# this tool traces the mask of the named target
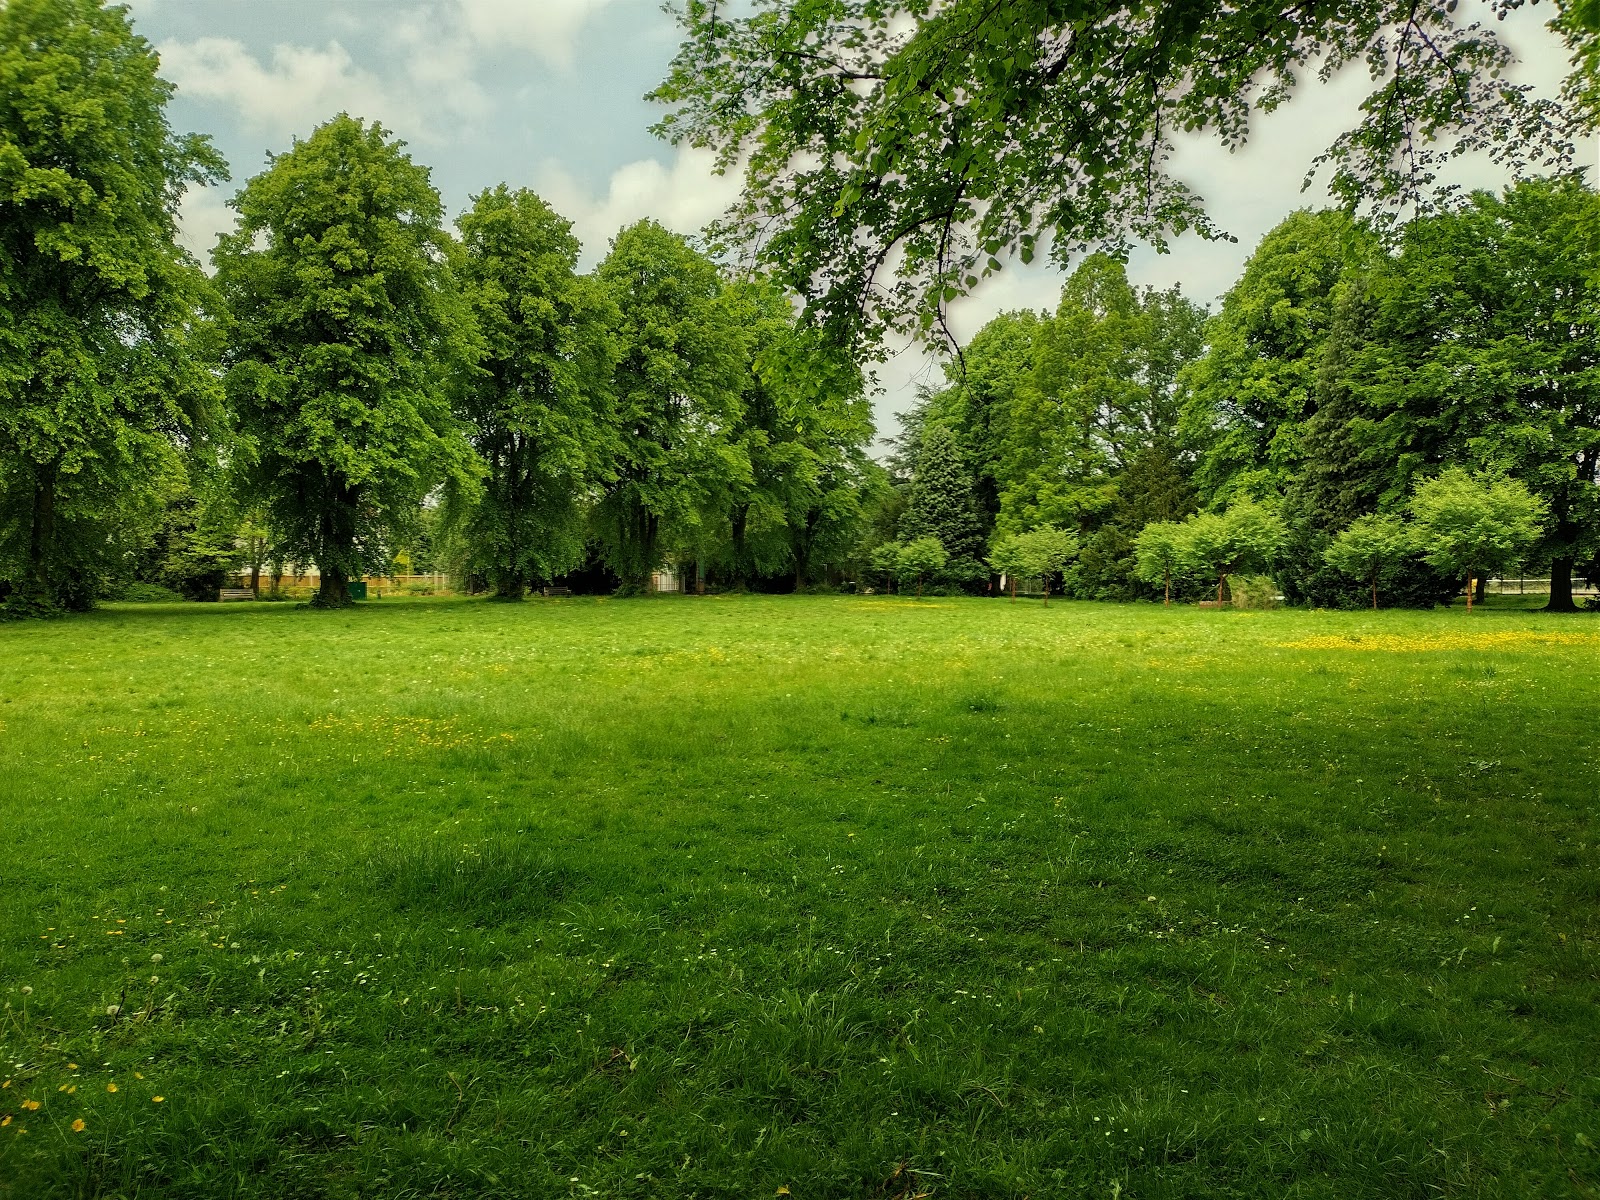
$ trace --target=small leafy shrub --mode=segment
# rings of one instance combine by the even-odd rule
[[[1228,585],[1234,607],[1244,609],[1272,609],[1279,607],[1277,583],[1272,577],[1261,575],[1244,575],[1231,578]]]
[[[184,596],[172,589],[161,585],[141,582],[135,582],[127,585],[114,599],[128,602],[147,603],[179,602],[185,600]]]

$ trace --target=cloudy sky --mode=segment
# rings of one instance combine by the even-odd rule
[[[137,29],[161,52],[164,76],[179,87],[171,115],[175,128],[210,133],[231,164],[235,185],[191,194],[184,208],[185,238],[202,259],[231,219],[227,196],[293,140],[340,110],[380,121],[408,141],[415,159],[429,166],[452,214],[464,210],[471,194],[499,182],[534,188],[573,222],[592,266],[620,227],[647,215],[692,234],[728,205],[734,183],[711,175],[704,154],[672,149],[647,131],[661,113],[642,98],[664,76],[678,40],[675,24],[652,0],[131,0]],[[1307,84],[1288,107],[1257,124],[1248,150],[1231,156],[1205,141],[1185,146],[1175,166],[1239,242],[1210,244],[1186,238],[1169,255],[1136,254],[1129,270],[1137,282],[1166,287],[1176,283],[1200,302],[1215,304],[1260,236],[1295,208],[1325,202],[1321,188],[1302,194],[1300,183],[1311,158],[1353,122],[1368,81],[1353,73],[1326,86]],[[1039,263],[996,275],[955,313],[957,335],[968,338],[991,315],[1011,308],[1053,308],[1061,278]],[[1553,91],[1566,69],[1561,44],[1543,28],[1549,4],[1517,13],[1500,28],[1522,60],[1521,79]],[[933,358],[909,347],[880,369],[879,427],[888,434],[920,383],[940,378]],[[1467,165],[1463,181],[1489,187],[1501,182],[1490,168]]]

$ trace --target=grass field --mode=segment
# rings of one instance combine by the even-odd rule
[[[267,605],[121,607],[57,623],[0,627],[0,1196],[11,1197],[1055,1197],[1600,1196],[1600,732],[1600,620],[1514,611],[1348,614],[820,597],[528,602],[386,601],[331,615]]]

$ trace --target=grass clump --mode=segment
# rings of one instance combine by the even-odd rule
[[[437,841],[414,841],[382,850],[373,856],[368,868],[374,887],[402,908],[460,914],[481,922],[536,916],[553,902],[570,894],[577,882],[573,872],[522,837],[501,834],[467,846],[440,845]]]

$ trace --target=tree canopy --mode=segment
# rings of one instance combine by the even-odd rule
[[[1333,191],[1351,205],[1372,196],[1421,209],[1450,192],[1439,171],[1453,155],[1478,150],[1513,170],[1565,167],[1593,77],[1580,68],[1569,91],[1570,112],[1500,78],[1512,55],[1490,28],[1457,15],[1457,0],[1315,1],[1290,7],[1270,1],[1063,5],[1056,0],[760,0],[749,15],[731,16],[715,0],[689,0],[679,12],[685,41],[655,98],[672,108],[656,129],[671,141],[712,148],[722,169],[741,171],[745,188],[722,230],[831,320],[871,336],[887,327],[936,326],[947,302],[971,289],[1013,249],[1028,261],[1044,239],[1063,265],[1087,249],[1139,239],[1159,246],[1188,229],[1214,238],[1224,231],[1170,166],[1178,136],[1204,132],[1231,148],[1246,142],[1253,117],[1289,102],[1302,79],[1364,69],[1373,80],[1359,126],[1342,134],[1314,161],[1330,171]],[[1563,28],[1575,47],[1587,53],[1594,41],[1584,24],[1570,19]],[[1521,6],[1521,0],[1493,0],[1496,15]]]
[[[1467,577],[1468,609],[1472,601],[1472,581],[1479,573],[1505,569],[1516,564],[1538,538],[1549,506],[1516,480],[1482,474],[1475,476],[1458,467],[1450,467],[1434,478],[1419,482],[1409,506],[1426,559],[1443,570]]]
[[[441,227],[442,206],[427,174],[382,127],[341,114],[280,155],[237,196],[238,229],[222,238],[214,256],[218,283],[230,305],[227,388],[242,439],[239,462],[247,487],[262,501],[285,552],[321,568],[320,606],[347,605],[347,579],[386,566],[395,534],[413,519],[421,499],[444,478],[468,472],[470,459],[450,413],[446,379],[477,351],[462,342],[466,328],[446,262],[450,244]]]
[[[733,434],[742,416],[741,394],[747,362],[744,331],[723,295],[723,282],[715,265],[678,235],[647,219],[621,231],[596,273],[615,307],[617,424],[622,438],[613,476],[598,504],[596,530],[609,564],[626,585],[644,590],[670,539],[687,540],[710,512],[725,510],[734,490],[750,480],[749,454]]]
[[[187,186],[225,177],[223,162],[203,137],[174,135],[165,114],[174,89],[159,77],[157,54],[130,27],[127,10],[90,0],[12,0],[0,5],[0,579],[10,607],[23,612],[88,607],[109,554],[127,548],[120,533],[130,512],[145,503],[159,506],[163,482],[182,470],[177,443],[204,430],[216,405],[215,390],[195,355],[205,284],[195,261],[175,244],[177,206]]]
[[[575,272],[580,246],[568,223],[532,192],[500,186],[481,193],[457,223],[462,237],[460,284],[482,340],[483,357],[461,387],[458,412],[487,472],[467,518],[469,550],[466,571],[485,575],[502,599],[519,599],[533,581],[562,575],[585,559],[585,500],[605,479],[617,448],[610,387],[615,354],[610,328],[616,316],[602,288]]]

